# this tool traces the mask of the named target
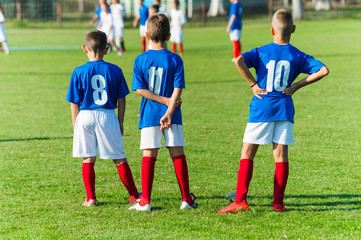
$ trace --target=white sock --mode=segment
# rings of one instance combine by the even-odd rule
[[[7,41],[3,42],[2,43],[3,47],[6,54],[9,54],[10,52],[9,46],[7,42]]]

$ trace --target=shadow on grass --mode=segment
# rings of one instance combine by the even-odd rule
[[[0,139],[0,142],[13,142],[30,141],[37,141],[54,140],[60,140],[71,139],[74,137],[70,136],[72,137],[36,137],[32,138],[16,139]]]

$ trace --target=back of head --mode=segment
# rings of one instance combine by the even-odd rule
[[[293,31],[293,18],[291,12],[286,9],[278,9],[274,14],[272,20],[272,26],[274,30],[276,35],[283,36],[290,36]]]
[[[170,26],[168,18],[163,14],[155,14],[148,19],[147,28],[148,33],[151,40],[155,43],[162,43],[166,41],[170,31]]]
[[[87,48],[95,54],[95,56],[98,56],[100,54],[104,53],[104,51],[107,45],[107,37],[105,33],[101,31],[97,30],[91,30],[93,31],[89,31],[85,36],[85,44]]]
[[[177,8],[179,7],[180,3],[180,1],[178,0],[174,0],[174,3]]]

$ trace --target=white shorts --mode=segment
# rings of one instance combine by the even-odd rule
[[[172,28],[171,29],[171,34],[170,41],[173,42],[177,43],[178,44],[183,42],[183,33],[182,28],[178,27],[174,27]]]
[[[269,122],[249,123],[247,124],[244,136],[243,142],[254,144],[267,145],[271,143],[271,142],[284,145],[290,145],[294,142],[293,131],[293,123],[289,121],[282,121],[276,122]]]
[[[124,27],[116,26],[114,26],[114,37],[117,38],[124,37]]]
[[[140,25],[139,27],[140,37],[146,37],[146,26],[144,25]]]
[[[232,41],[238,41],[241,37],[241,30],[234,29],[236,30],[231,30],[229,34],[231,42]]]
[[[81,110],[77,117],[74,129],[73,150],[73,157],[90,157],[97,156],[103,159],[122,159],[126,158],[123,146],[122,138],[118,119],[113,109],[104,109],[100,108],[95,110]]]
[[[140,148],[141,150],[146,149],[151,149],[158,148],[162,147],[161,138],[162,140],[162,135],[164,135],[165,141],[165,146],[168,147],[174,147],[185,146],[185,144],[182,125],[178,124],[171,124],[171,128],[161,130],[159,126],[150,127],[142,128],[141,131],[141,141]]]
[[[0,42],[6,42],[7,38],[6,36],[4,24],[2,23],[0,23]]]

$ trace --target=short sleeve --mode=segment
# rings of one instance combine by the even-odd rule
[[[314,59],[315,58],[309,55],[305,54],[303,55],[302,61],[300,65],[300,71],[301,73],[310,74],[314,73],[318,71],[324,66],[325,66],[323,63],[318,60]]]
[[[177,65],[176,71],[174,77],[174,88],[185,88],[184,70],[183,62],[180,57],[179,58],[176,63]]]
[[[236,15],[236,7],[235,6],[237,5],[233,4],[232,4],[230,8],[230,13],[229,14],[230,16],[235,15]]]
[[[76,71],[74,70],[72,74],[69,86],[67,95],[66,97],[66,101],[76,104],[80,105],[81,104],[83,100],[83,96],[82,92],[80,88],[81,83],[80,82],[79,77]]]
[[[145,80],[142,72],[141,69],[141,63],[140,63],[138,58],[136,58],[136,59],[134,62],[133,74],[132,85],[132,90],[134,91],[138,89],[148,89],[146,82],[146,78]]]
[[[252,68],[252,67],[257,69],[258,65],[258,63],[259,53],[257,48],[255,48],[250,51],[242,54],[241,54],[244,58],[247,66],[248,68]]]
[[[120,84],[117,98],[119,99],[120,98],[125,98],[129,93],[129,89],[123,74],[121,70],[120,71]]]

